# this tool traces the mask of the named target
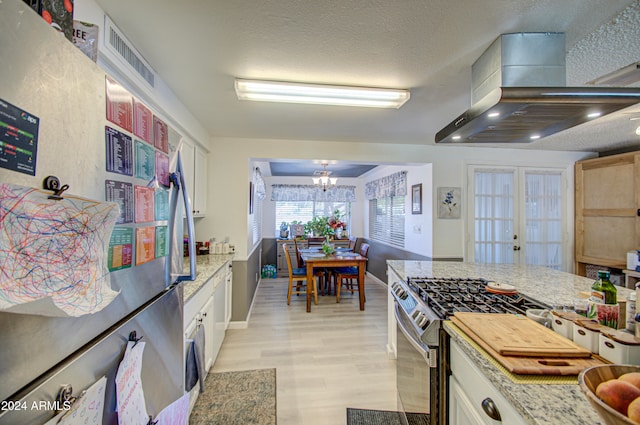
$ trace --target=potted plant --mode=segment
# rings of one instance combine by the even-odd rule
[[[333,234],[333,230],[329,227],[328,222],[328,217],[323,217],[317,216],[312,219],[305,224],[305,234],[309,235],[318,236],[324,236]]]

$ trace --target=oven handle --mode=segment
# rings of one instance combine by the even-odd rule
[[[435,366],[431,366],[432,362],[431,361],[430,349],[426,347],[419,343],[414,334],[407,326],[405,322],[404,315],[400,310],[398,302],[394,299],[395,311],[395,316],[398,326],[406,338],[431,367],[436,367]]]

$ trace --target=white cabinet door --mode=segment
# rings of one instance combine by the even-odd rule
[[[213,335],[213,341],[214,361],[218,354],[224,339],[226,331],[225,316],[226,311],[225,310],[226,299],[225,295],[226,289],[226,283],[224,279],[225,276],[215,276],[221,279],[217,283],[214,294],[214,316],[215,320]]]
[[[387,309],[388,313],[387,322],[388,331],[387,352],[389,358],[393,359],[397,359],[397,326],[395,316],[395,300],[391,292],[391,287],[394,282],[402,280],[389,266],[387,272],[388,281],[387,282],[387,301],[388,305]]]
[[[206,214],[207,192],[207,153],[201,148],[186,141],[182,142],[181,155],[184,172],[185,183],[191,204],[193,214],[196,216],[203,216]]]
[[[232,287],[233,275],[231,271],[231,263],[228,267],[229,272],[226,278],[226,285],[225,296],[226,300],[225,305],[225,329],[227,329],[231,320],[232,310]]]
[[[206,215],[207,193],[207,154],[200,148],[196,147],[194,161],[194,197],[192,206],[194,211],[194,215],[201,216]]]
[[[204,326],[205,334],[205,366],[207,371],[210,369],[214,362],[216,353],[215,348],[215,320],[214,297],[211,297],[201,311],[201,325]]]
[[[449,425],[484,425],[483,419],[481,419],[455,378],[451,377],[450,379],[449,410]]]
[[[191,205],[193,210],[195,191],[194,183],[195,181],[195,146],[183,140],[182,148],[180,150],[184,174],[184,178]]]

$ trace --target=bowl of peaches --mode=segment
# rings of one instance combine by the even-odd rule
[[[640,425],[640,366],[632,365],[608,364],[610,365],[593,366],[582,371],[577,378],[581,389],[606,425]]]

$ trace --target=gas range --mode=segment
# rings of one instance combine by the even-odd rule
[[[509,313],[525,315],[527,309],[540,308],[549,308],[549,306],[521,294],[494,293],[487,291],[487,280],[480,278],[444,278],[422,277],[410,277],[405,281],[397,281],[391,284],[391,292],[421,340],[428,346],[437,346],[439,339],[438,334],[442,320],[446,320],[457,311],[464,312]]]

